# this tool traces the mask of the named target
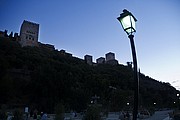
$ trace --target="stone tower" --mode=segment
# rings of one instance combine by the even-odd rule
[[[27,46],[38,46],[38,40],[39,28],[39,24],[38,24],[24,20],[21,26],[20,33],[20,43],[22,47]]]
[[[111,52],[110,52],[106,54],[105,53],[106,59],[106,61],[115,60],[115,54]]]
[[[85,55],[84,58],[86,63],[90,65],[92,65],[93,64],[92,60],[92,56],[90,55]]]
[[[118,62],[115,58],[115,54],[111,52],[110,52],[106,54],[105,53],[106,59],[106,64],[117,65],[118,65]]]
[[[96,59],[96,63],[99,64],[104,64],[105,62],[105,58],[103,57],[99,57],[101,58]]]

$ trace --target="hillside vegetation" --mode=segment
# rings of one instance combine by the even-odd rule
[[[63,104],[66,111],[74,110],[79,111],[84,111],[91,102],[92,96],[96,95],[100,97],[97,102],[102,105],[102,108],[107,109],[111,111],[118,111],[126,108],[127,106],[126,102],[130,103],[130,107],[133,106],[133,92],[134,86],[133,73],[133,69],[123,65],[115,65],[115,66],[104,64],[93,66],[86,64],[84,60],[66,55],[57,50],[52,51],[48,49],[39,47],[21,47],[17,42],[13,41],[9,38],[0,38],[0,95],[1,97],[0,102],[1,106],[6,105],[11,108],[15,106],[21,106],[23,107],[28,106],[32,109],[36,108],[36,109],[53,113],[55,106],[59,103]],[[168,83],[159,82],[143,74],[139,74],[140,82],[139,98],[140,107],[146,108],[153,107],[163,108],[166,107],[174,107],[174,101],[178,101],[177,100],[176,94],[178,91]],[[153,104],[156,103],[156,106]]]

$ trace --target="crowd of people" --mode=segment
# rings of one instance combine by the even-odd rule
[[[32,111],[29,112],[31,113],[26,112],[26,120],[47,120],[48,116],[47,118],[47,113],[43,112],[39,112],[36,110]]]

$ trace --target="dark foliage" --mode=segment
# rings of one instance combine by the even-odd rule
[[[131,106],[133,103],[133,91],[134,87],[133,74],[133,70],[127,66],[121,65],[117,65],[115,66],[103,64],[101,65],[91,66],[85,63],[84,60],[66,55],[56,50],[52,51],[39,47],[21,47],[17,42],[13,41],[8,38],[0,38],[0,89],[1,87],[0,94],[1,98],[0,100],[0,104],[6,104],[11,107],[16,106],[30,106],[31,109],[36,108],[41,111],[53,112],[56,105],[61,101],[63,104],[66,111],[74,110],[79,111],[85,110],[90,102],[92,96],[96,95],[100,96],[98,103],[102,104],[102,107],[107,110],[118,111],[127,107],[125,103],[129,102]],[[144,107],[152,107],[154,102],[156,102],[157,107],[173,107],[173,101],[176,101],[176,89],[169,84],[157,81],[153,79],[142,74],[139,75],[140,81],[140,105]],[[109,85],[114,87],[117,89],[112,89]]]

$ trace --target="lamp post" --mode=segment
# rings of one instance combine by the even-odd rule
[[[176,94],[177,98],[177,108],[180,109],[179,105],[180,95],[179,93]]]
[[[139,82],[137,68],[137,64],[136,53],[135,49],[134,38],[133,40],[134,36],[133,33],[136,32],[135,26],[135,22],[138,20],[131,14],[133,13],[131,13],[125,9],[122,11],[124,12],[119,15],[121,16],[117,18],[121,24],[125,32],[127,33],[130,40],[131,47],[133,60],[134,72],[134,80],[135,84],[134,93],[134,101],[133,116],[133,120],[137,120],[138,108],[138,98],[139,94],[138,96],[139,92]]]

